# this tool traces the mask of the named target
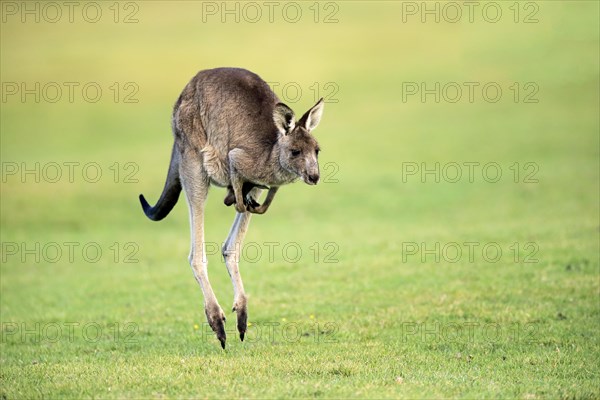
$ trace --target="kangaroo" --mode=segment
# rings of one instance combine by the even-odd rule
[[[150,206],[142,194],[139,198],[145,215],[154,222],[165,218],[177,203],[182,187],[185,193],[189,210],[191,234],[191,249],[188,259],[195,277],[203,293],[206,318],[224,350],[226,341],[225,315],[216,298],[208,278],[204,242],[204,208],[210,184],[229,189],[224,201],[226,205],[235,205],[236,215],[228,236],[222,247],[222,254],[233,285],[234,295],[232,311],[236,312],[238,333],[243,342],[247,327],[247,300],[238,264],[241,247],[252,214],[263,214],[268,210],[279,187],[300,179],[311,186],[319,182],[319,167],[318,163],[319,145],[311,133],[318,126],[323,113],[324,103],[322,98],[297,121],[293,110],[281,102],[265,81],[248,70],[236,68],[217,68],[199,72],[185,87],[174,105],[172,116],[172,128],[174,140],[166,181],[162,193],[154,206]],[[269,189],[262,205],[257,202],[263,189]]]

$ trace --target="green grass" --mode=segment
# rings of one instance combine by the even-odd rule
[[[299,22],[220,23],[218,16],[202,23],[202,2],[180,2],[177,7],[160,2],[139,2],[138,24],[113,24],[109,3],[102,3],[105,17],[98,23],[21,23],[11,17],[1,25],[1,82],[97,82],[104,90],[100,101],[90,104],[80,99],[38,103],[13,96],[1,103],[1,154],[3,166],[79,162],[72,184],[65,176],[56,183],[9,175],[1,183],[1,288],[0,398],[277,398],[300,397],[345,398],[600,398],[599,163],[599,55],[598,4],[594,2],[539,1],[538,24],[513,23],[509,3],[502,3],[503,19],[494,25],[476,16],[475,23],[421,23],[418,15],[403,23],[401,2],[340,2],[335,24],[311,23],[310,3],[300,3],[306,16]],[[315,102],[311,85],[334,82],[339,90],[315,133],[322,147],[321,163],[336,166],[321,172],[330,180],[312,188],[300,183],[281,189],[267,215],[253,218],[241,267],[249,300],[250,325],[247,340],[241,344],[235,331],[235,314],[227,312],[227,349],[223,351],[205,323],[201,292],[188,266],[189,234],[187,211],[183,198],[165,222],[152,223],[143,216],[136,196],[141,193],[154,202],[162,188],[172,141],[169,130],[170,107],[196,70],[223,65],[248,67],[273,83],[297,82],[304,91],[299,101],[290,104],[299,114]],[[496,82],[504,89],[500,102],[488,103],[479,96],[472,102],[419,101],[418,95],[402,101],[402,83]],[[498,163],[504,175],[496,184],[485,181],[478,166],[472,183],[465,177],[457,183],[401,175],[406,163]],[[226,237],[234,212],[222,205],[224,190],[215,188],[208,199],[205,231],[212,250]],[[211,251],[208,272],[221,306],[228,312],[233,297],[230,280],[217,251]],[[113,102],[110,85],[135,82],[139,103]],[[514,102],[512,83],[536,83],[538,103]],[[80,166],[98,162],[103,176],[94,184],[83,179]],[[103,251],[97,262],[80,252],[86,243]],[[536,163],[535,183],[525,183],[526,163]],[[40,262],[22,250],[38,243],[42,252]],[[500,258],[481,251],[484,246],[502,249]],[[78,243],[71,262],[65,243]],[[55,242],[64,253],[52,262]],[[477,243],[471,260],[465,242]],[[517,184],[510,166],[520,165]],[[134,184],[125,182],[125,173],[133,171]],[[113,165],[118,162],[119,176],[115,184]],[[456,247],[464,251],[454,262]],[[129,161],[138,169],[124,169]]]

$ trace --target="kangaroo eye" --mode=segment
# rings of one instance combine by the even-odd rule
[[[299,150],[291,150],[291,155],[295,157],[296,156],[300,155],[301,151]]]
[[[317,148],[315,151],[315,154],[318,156],[320,152],[320,149]]]

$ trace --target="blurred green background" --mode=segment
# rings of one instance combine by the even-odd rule
[[[2,399],[41,397],[501,397],[505,398],[598,397],[599,317],[599,7],[596,1],[476,2],[471,9],[461,2],[230,2],[162,1],[74,3],[73,9],[62,3],[2,1],[0,65],[2,96],[0,119],[2,171],[1,206],[2,250],[0,316],[2,326],[0,387]],[[297,323],[303,334],[296,340],[283,340],[281,331],[240,344],[235,333],[235,314],[228,314],[228,350],[222,352],[215,338],[205,332],[201,293],[188,267],[189,236],[187,209],[182,198],[167,220],[154,224],[143,216],[136,196],[142,192],[153,203],[161,192],[172,146],[169,117],[178,94],[198,70],[221,66],[238,66],[257,72],[300,115],[321,96],[327,97],[323,119],[315,134],[321,145],[322,183],[312,188],[300,183],[281,189],[267,215],[254,217],[246,240],[262,252],[257,262],[244,258],[241,263],[253,325]],[[222,205],[223,189],[212,189],[206,213],[206,240],[218,245],[226,236],[235,211]],[[502,258],[492,263],[478,249],[473,261],[463,253],[456,261],[440,250],[429,254],[425,250],[464,242],[493,243],[503,250]],[[233,290],[218,251],[209,255],[209,274],[223,310],[229,310]],[[501,327],[496,341],[477,328],[473,340],[449,340],[438,327],[474,324]],[[482,165],[497,164],[503,174],[496,183],[482,177]],[[132,341],[114,337],[114,324],[136,326]],[[103,254],[93,263],[79,251],[88,243],[97,243]],[[82,325],[93,322],[104,328],[98,340],[86,340]],[[455,183],[441,172],[452,162],[462,166],[463,177]],[[294,261],[280,250],[290,242],[302,250]],[[62,327],[58,340],[50,340],[44,328],[54,323]],[[496,102],[485,97],[484,85],[502,88]],[[42,253],[56,242],[63,251],[62,257]],[[66,336],[64,323],[78,323],[72,341]],[[471,182],[464,162],[479,162]],[[53,182],[52,162],[60,165],[61,178]],[[440,166],[440,179],[420,172]],[[70,259],[64,243],[79,243]],[[269,241],[279,244],[272,257],[267,255]],[[417,174],[407,176],[407,167],[419,167]],[[66,163],[76,163],[70,180]],[[463,94],[454,102],[456,86]]]

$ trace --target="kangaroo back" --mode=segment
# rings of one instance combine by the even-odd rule
[[[273,119],[273,111],[279,100],[265,81],[252,72],[237,68],[218,68],[201,71],[190,81],[180,96],[180,103],[174,114],[174,131],[186,148],[191,148],[202,153],[203,165],[212,183],[221,186],[230,186],[229,162],[228,155],[232,149],[242,149],[252,160],[265,160],[277,141],[278,132]]]
[[[181,109],[191,102],[196,105],[195,112],[199,113],[199,119],[209,144],[218,150],[227,152],[234,148],[245,148],[254,144],[268,144],[272,146],[277,140],[277,130],[273,121],[273,110],[279,100],[267,83],[254,73],[243,69],[235,68],[218,68],[199,72],[190,82],[194,90],[184,91]],[[188,111],[188,116],[180,114],[180,118],[185,118],[189,121],[191,116]],[[195,134],[191,132],[184,132],[188,134]]]

